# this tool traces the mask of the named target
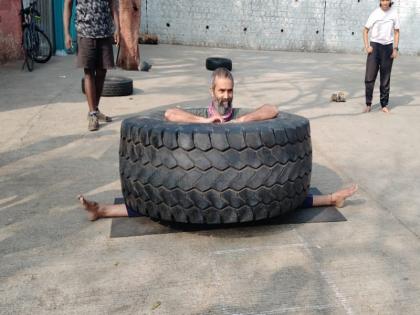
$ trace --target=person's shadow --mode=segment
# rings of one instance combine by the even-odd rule
[[[391,109],[395,109],[396,107],[403,106],[419,106],[417,105],[409,105],[414,99],[414,97],[410,95],[405,95],[401,96],[398,96],[390,97],[389,108]],[[377,106],[380,108],[380,104],[378,102]],[[374,107],[371,108],[374,109]]]

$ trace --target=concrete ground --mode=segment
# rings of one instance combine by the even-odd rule
[[[401,56],[393,65],[390,115],[378,111],[378,95],[375,91],[373,113],[361,114],[364,102],[364,73],[365,57],[361,55],[323,54],[216,49],[179,46],[142,46],[142,57],[154,65],[149,73],[112,71],[133,78],[135,90],[132,96],[102,99],[102,110],[116,119],[93,134],[87,131],[87,106],[80,88],[81,70],[74,68],[74,57],[55,57],[45,65],[36,64],[34,72],[21,71],[19,61],[0,67],[0,314],[251,314],[411,314],[418,313],[420,290],[420,160],[420,93],[418,87],[420,76],[420,57]],[[89,222],[75,197],[81,192],[101,202],[109,202],[121,195],[118,170],[119,129],[121,120],[150,108],[180,104],[207,105],[209,72],[203,67],[206,56],[225,56],[233,59],[235,80],[235,104],[252,107],[265,103],[277,103],[282,110],[308,117],[311,122],[313,149],[312,185],[325,192],[356,182],[360,191],[339,211],[347,218],[347,222],[282,225],[120,238],[110,238],[111,219]],[[346,103],[329,103],[330,94],[338,90],[349,92]]]

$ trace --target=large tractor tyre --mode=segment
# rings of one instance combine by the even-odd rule
[[[230,72],[232,69],[232,63],[231,59],[218,57],[210,57],[206,59],[206,69],[209,70],[213,71],[214,70],[221,67],[228,69]]]
[[[127,207],[140,214],[164,221],[169,221],[199,224],[222,224],[255,221],[275,217],[295,209],[301,205],[309,191],[312,165],[312,152],[309,121],[305,118],[282,112],[277,118],[265,121],[235,124],[184,124],[167,122],[163,120],[164,111],[158,111],[147,116],[125,119],[122,123],[120,145],[120,174],[124,199]],[[206,109],[188,109],[192,113],[200,115],[205,113]],[[238,109],[240,115],[247,111],[243,109]]]
[[[133,94],[133,80],[129,78],[118,76],[106,76],[105,79],[103,88],[101,96],[125,96]],[[84,78],[82,78],[81,83],[82,92],[85,93]]]

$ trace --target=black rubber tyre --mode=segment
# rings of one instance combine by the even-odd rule
[[[206,69],[212,71],[220,67],[223,67],[229,70],[230,72],[232,69],[232,63],[231,59],[218,57],[210,57],[206,59]]]
[[[122,96],[131,95],[133,92],[133,80],[129,78],[118,76],[106,76],[101,96]],[[81,83],[82,92],[85,93],[84,82],[84,78],[82,78]]]
[[[24,65],[26,64],[28,71],[31,72],[33,71],[34,63],[32,49],[31,38],[31,33],[28,27],[26,25],[23,30],[23,41],[24,59]]]
[[[256,221],[278,216],[295,209],[301,205],[309,191],[312,165],[312,152],[309,121],[302,117],[282,112],[277,118],[265,121],[239,124],[183,124],[171,123],[163,120],[164,111],[152,113],[146,117],[133,117],[122,121],[120,147],[120,174],[123,194],[127,207],[141,214],[165,221],[204,224],[220,224]],[[197,115],[205,109],[189,110]]]
[[[49,61],[52,55],[52,45],[50,40],[46,34],[40,29],[36,26],[35,29],[34,39],[36,42],[36,46],[35,44],[36,51],[34,51],[34,53],[33,58],[35,62],[40,63],[45,63]]]

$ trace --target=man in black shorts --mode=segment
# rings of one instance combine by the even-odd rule
[[[108,122],[113,119],[105,115],[99,110],[99,102],[107,70],[114,67],[114,61],[112,45],[114,41],[119,46],[119,25],[117,0],[76,0],[76,25],[78,36],[77,40],[78,44],[77,65],[79,67],[84,68],[84,84],[86,96],[89,108],[88,121],[89,119],[88,130],[94,131],[99,129],[99,121]],[[73,0],[65,0],[63,17],[65,36],[65,44],[67,49],[70,49],[72,45],[72,39],[69,31],[70,19],[72,14]]]

